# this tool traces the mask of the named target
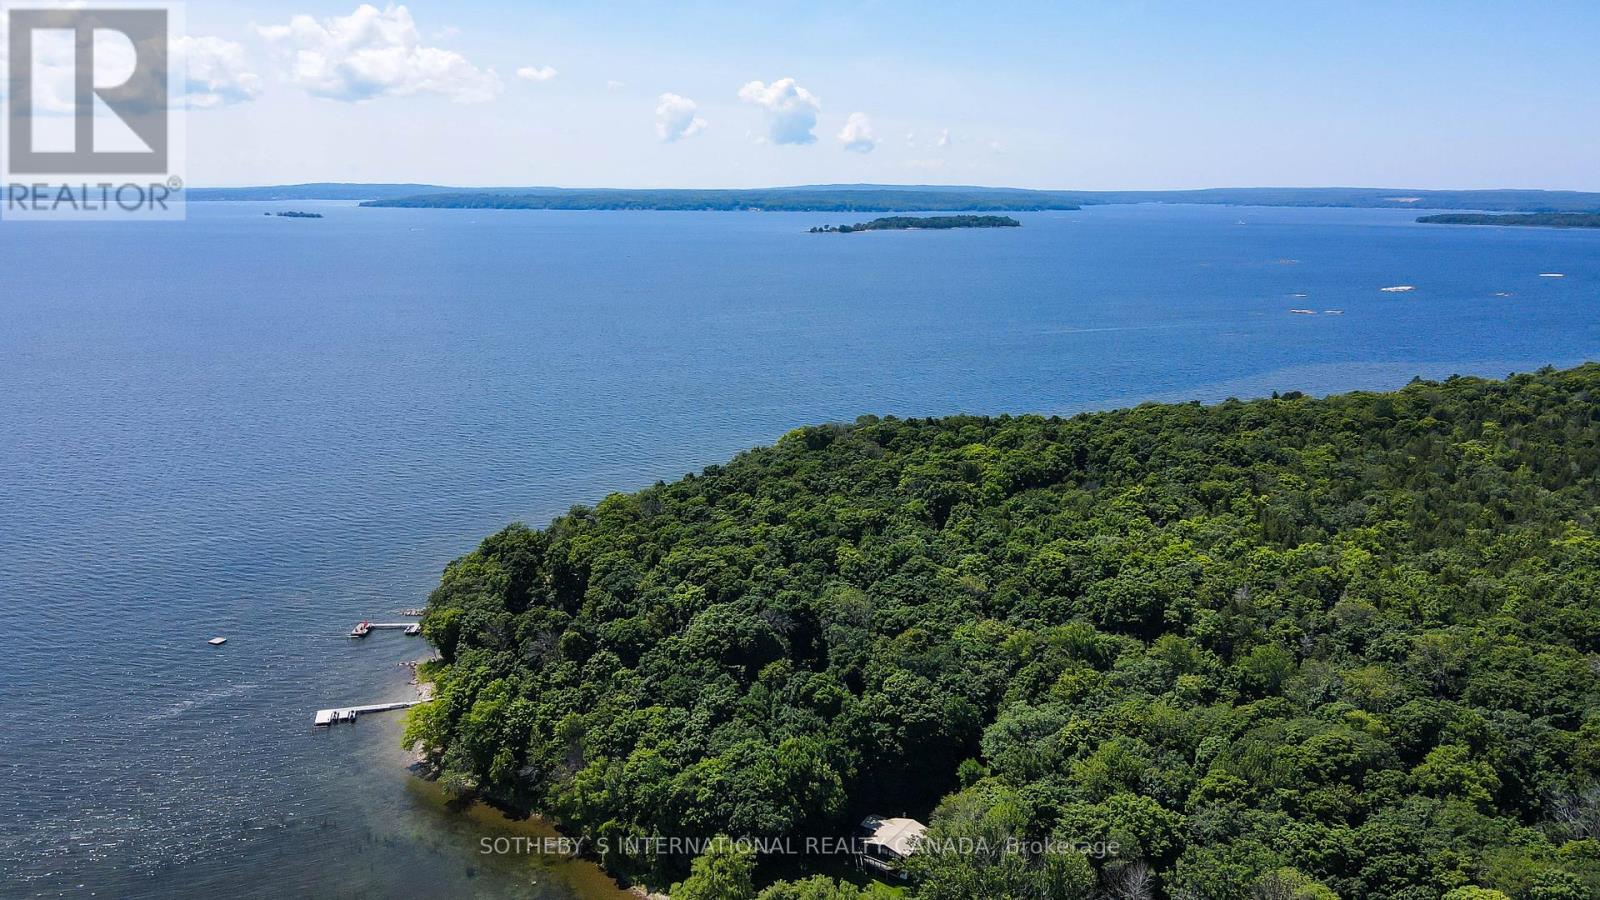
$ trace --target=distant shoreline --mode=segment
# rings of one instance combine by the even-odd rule
[[[766,191],[704,191],[682,190],[638,191],[544,191],[528,193],[486,192],[431,193],[361,202],[361,207],[496,210],[613,210],[855,213],[910,212],[977,213],[1007,211],[1075,211],[1081,207],[1076,201],[1054,193],[1021,191],[882,189],[781,189]]]
[[[1416,222],[1426,224],[1473,225],[1562,228],[1600,228],[1600,213],[1536,213],[1532,214],[1438,214],[1419,217]]]
[[[1219,188],[1192,190],[1120,191],[1045,190],[961,185],[822,185],[740,189],[634,189],[523,187],[466,188],[420,184],[378,184],[320,183],[242,188],[190,188],[190,201],[261,201],[290,202],[314,200],[354,201],[370,207],[417,208],[835,212],[858,213],[928,212],[959,213],[1071,210],[1086,206],[1152,203],[1271,207],[1472,210],[1485,213],[1600,213],[1600,192],[1524,190],[1418,190],[1383,188]]]

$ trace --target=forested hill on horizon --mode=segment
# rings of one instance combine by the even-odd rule
[[[980,212],[1066,210],[1088,205],[1143,203],[1184,203],[1217,205],[1475,210],[1525,213],[1600,212],[1600,192],[1515,190],[1423,190],[1376,188],[1224,188],[1166,191],[1102,191],[1040,190],[971,186],[838,184],[748,189],[631,189],[532,187],[467,188],[420,184],[311,183],[298,185],[191,189],[190,199],[200,201],[244,200],[267,201],[314,200],[361,201],[365,206],[421,208],[732,210],[880,212],[948,211]]]

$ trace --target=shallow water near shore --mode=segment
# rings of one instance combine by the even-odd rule
[[[1022,229],[810,235],[806,228],[871,217],[803,214],[382,210],[303,203],[193,203],[187,224],[94,227],[10,226],[0,247],[0,423],[0,596],[12,657],[0,727],[0,894],[7,896],[454,896],[612,899],[620,892],[589,862],[481,853],[482,837],[545,835],[539,821],[511,822],[482,807],[456,808],[407,771],[398,712],[363,717],[355,726],[312,729],[315,709],[414,697],[407,663],[427,654],[422,641],[390,631],[352,642],[350,624],[421,605],[445,563],[513,519],[541,525],[570,506],[700,469],[803,424],[874,414],[1067,413],[1142,402],[1398,388],[1413,376],[1494,375],[1600,357],[1600,232],[1415,225],[1406,211],[1130,206],[1020,215]],[[286,208],[315,209],[320,221],[262,216]]]

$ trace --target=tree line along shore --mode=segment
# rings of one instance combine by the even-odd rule
[[[1537,213],[1533,214],[1442,214],[1419,217],[1416,222],[1427,224],[1477,225],[1569,228],[1600,228],[1600,213]]]

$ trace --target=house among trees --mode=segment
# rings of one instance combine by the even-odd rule
[[[862,865],[883,873],[905,878],[899,864],[913,854],[926,832],[926,826],[915,820],[907,818],[887,818],[871,815],[863,820],[858,830],[858,838],[861,850],[857,857]]]

